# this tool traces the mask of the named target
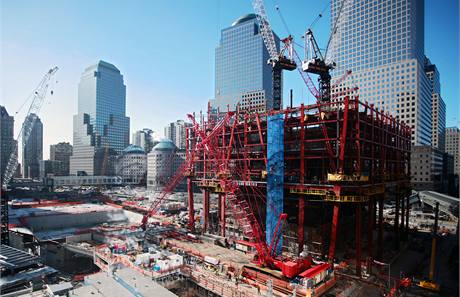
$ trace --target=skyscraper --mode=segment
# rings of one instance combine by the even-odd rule
[[[164,130],[164,134],[165,138],[169,139],[175,144],[177,148],[181,149],[185,149],[186,135],[186,131],[185,133],[186,127],[191,127],[191,124],[186,122],[182,120],[178,120],[175,122],[173,122],[166,126]]]
[[[134,133],[133,134],[132,144],[142,147],[147,154],[150,152],[154,145],[153,134],[154,133],[151,129],[145,128],[143,130],[139,130]]]
[[[273,85],[272,74],[272,68],[267,63],[269,55],[259,31],[256,15],[252,14],[242,16],[238,19],[229,27],[222,30],[220,42],[215,51],[215,99],[210,101],[212,108],[222,111],[226,111],[228,107],[233,111],[238,101],[243,108],[252,109],[259,111],[264,111],[267,103],[266,100],[272,100],[272,89]],[[279,38],[275,35],[275,42],[279,48]]]
[[[14,150],[16,148],[16,144],[14,138],[14,117],[9,115],[5,107],[0,105],[0,117],[1,115],[0,122],[0,173],[2,177],[3,177],[7,164],[11,154]]]
[[[431,95],[432,103],[432,136],[431,138],[433,147],[440,150],[440,151],[444,152],[445,148],[445,139],[446,117],[446,106],[441,96],[440,75],[436,65],[432,64],[427,57],[425,60],[425,72],[427,76],[430,86]]]
[[[129,136],[130,122],[126,114],[126,87],[123,81],[123,77],[119,70],[113,65],[103,61],[99,62],[86,68],[82,75],[78,90],[78,114],[74,116],[73,154],[70,160],[70,174],[107,175],[113,173],[112,161],[115,155],[129,145]]]
[[[445,148],[447,153],[454,156],[454,173],[458,175],[460,175],[460,129],[457,127],[449,127],[444,131],[446,131],[446,135]]]
[[[23,141],[22,146],[23,150],[22,157],[22,172],[24,178],[37,178],[40,176],[39,171],[39,164],[42,159],[43,161],[43,125],[40,119],[37,115],[32,113],[27,116],[23,124],[23,127],[26,122],[34,122],[32,130],[26,142],[23,135]]]
[[[412,143],[419,145],[431,145],[431,129],[431,92],[429,82],[424,70],[424,0],[388,0],[348,1],[342,6],[342,0],[332,0],[331,5],[331,29],[339,18],[339,20],[330,51],[337,66],[333,73],[332,84],[348,70],[352,70],[354,79],[346,81],[334,88],[332,92],[338,92],[355,83],[359,86],[360,100],[372,103],[377,107],[389,112],[403,121],[412,128]]]

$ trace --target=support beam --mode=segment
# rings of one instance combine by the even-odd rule
[[[367,229],[368,233],[367,237],[368,241],[367,251],[368,255],[368,273],[370,274],[372,269],[373,251],[373,234],[375,217],[374,206],[375,199],[370,199],[368,202],[368,225]]]
[[[355,225],[355,242],[356,248],[355,246],[356,252],[356,274],[360,279],[361,277],[361,230],[362,210],[361,212],[362,206],[363,205],[359,204],[356,206]]]
[[[405,233],[406,239],[409,233],[409,223],[410,207],[410,197],[408,194],[406,197],[406,218]]]
[[[406,237],[404,236],[405,230],[405,211],[406,213],[405,204],[405,198],[403,195],[401,198],[401,219],[400,234],[402,237],[402,238]]]
[[[329,253],[328,257],[330,262],[334,260],[336,244],[337,230],[338,225],[339,209],[339,204],[335,203],[337,204],[334,204],[333,212],[332,225],[330,242],[329,249]]]
[[[378,257],[380,261],[382,259],[383,251],[383,211],[384,199],[383,195],[379,197],[379,207],[378,226],[378,240],[377,244],[378,248]]]
[[[202,232],[205,233],[206,233],[208,228],[209,222],[210,201],[210,194],[208,190],[203,190],[203,223]]]
[[[194,199],[193,186],[191,178],[187,178],[188,201],[188,216],[189,218],[188,227],[191,232],[194,232],[195,230],[195,226],[194,207]]]
[[[226,225],[225,227],[226,205],[226,196],[223,194],[219,194],[219,199],[220,203],[219,213],[220,229],[221,233],[220,231],[222,237],[225,237],[225,231]]]
[[[395,236],[395,249],[398,250],[399,250],[399,244],[400,238],[399,225],[400,215],[399,217],[400,209],[400,198],[398,194],[396,194],[395,200],[396,204],[395,209],[394,228]]]
[[[304,242],[304,220],[305,216],[304,212],[305,206],[305,200],[303,196],[299,196],[298,207],[298,252],[299,254],[303,252]]]

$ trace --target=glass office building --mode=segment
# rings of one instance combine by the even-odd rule
[[[129,136],[130,122],[128,117],[126,117],[126,87],[123,81],[123,77],[119,70],[113,65],[103,61],[99,62],[86,68],[81,77],[78,92],[78,114],[74,116],[74,145],[69,174],[110,175],[111,170],[110,160],[114,159],[113,156],[120,152],[129,145]]]
[[[24,136],[25,130],[22,130],[23,136],[22,141],[23,139],[22,148],[23,150],[21,167],[22,165],[22,173],[24,178],[39,178],[39,163],[43,158],[43,125],[40,118],[35,114],[31,112],[26,118],[23,124],[23,128],[26,123],[33,123],[33,127],[28,138],[26,140]]]
[[[336,33],[330,49],[331,57],[338,64],[333,73],[333,82],[343,75],[346,70],[352,70],[354,80],[349,79],[334,88],[332,92],[339,92],[355,84],[359,87],[360,100],[372,103],[381,110],[387,111],[410,125],[412,129],[412,143],[419,145],[430,145],[432,135],[432,109],[430,84],[424,70],[424,0],[347,0],[341,11],[342,0],[332,0],[331,5],[331,29],[339,17]]]
[[[215,99],[211,101],[211,106],[222,111],[226,111],[228,107],[233,111],[238,102],[246,107],[252,107],[258,110],[265,110],[266,100],[272,100],[272,68],[267,63],[269,55],[259,31],[257,19],[255,14],[250,14],[242,16],[238,19],[229,27],[222,30],[220,42],[215,51]],[[279,38],[274,34],[277,46],[279,46]]]

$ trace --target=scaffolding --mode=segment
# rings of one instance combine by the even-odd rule
[[[342,204],[355,205],[356,263],[357,274],[361,275],[361,231],[363,206],[367,206],[369,223],[376,219],[376,204],[390,197],[396,200],[396,212],[407,216],[408,204],[403,202],[410,192],[410,165],[411,128],[388,113],[366,102],[360,102],[358,96],[346,96],[329,102],[307,105],[264,113],[249,113],[243,110],[237,110],[231,119],[219,130],[219,134],[212,140],[215,151],[211,154],[204,149],[196,151],[196,146],[202,139],[190,127],[187,131],[187,157],[193,156],[194,161],[188,177],[189,205],[193,205],[193,186],[200,187],[204,193],[204,206],[209,210],[209,193],[218,194],[220,234],[225,237],[225,207],[228,203],[221,187],[222,179],[235,181],[243,195],[237,199],[244,199],[249,210],[262,226],[268,228],[269,221],[278,217],[267,217],[281,206],[270,198],[270,184],[274,166],[270,166],[270,140],[274,138],[268,123],[274,118],[282,122],[281,131],[275,132],[281,137],[282,147],[276,150],[284,155],[277,157],[281,163],[277,172],[285,172],[281,179],[285,205],[288,199],[297,202],[298,253],[302,251],[304,244],[304,223],[306,203],[313,201],[328,204],[333,207],[328,257],[334,259],[340,208]],[[201,131],[212,131],[220,116],[209,112],[207,117],[201,114],[199,123]],[[377,223],[379,227],[378,242],[382,241],[382,219],[380,215]],[[368,256],[372,257],[372,234],[369,234]],[[399,230],[405,231],[404,226],[395,225],[395,232],[399,235]],[[216,157],[226,162],[216,162]],[[400,218],[396,214],[395,223]],[[204,217],[204,225],[209,221]]]

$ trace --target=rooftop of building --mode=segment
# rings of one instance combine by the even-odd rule
[[[122,151],[122,154],[144,154],[146,153],[144,149],[142,147],[135,145],[131,144]]]
[[[100,60],[94,64],[91,65],[86,68],[85,67],[85,72],[88,71],[89,71],[102,67],[112,70],[116,72],[120,73],[119,69],[115,66],[112,64],[102,60]]]
[[[153,148],[152,150],[160,151],[177,150],[177,148],[175,144],[169,139],[161,139]]]
[[[247,14],[240,17],[234,22],[233,21],[232,26],[235,26],[250,20],[252,20],[256,18],[256,15],[252,13],[251,14]]]

